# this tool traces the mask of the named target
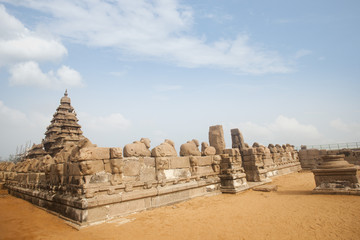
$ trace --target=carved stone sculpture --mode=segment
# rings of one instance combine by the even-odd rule
[[[166,139],[165,141],[153,149],[152,148],[151,155],[153,157],[168,157],[177,156],[177,152],[176,152],[174,143],[172,140]]]
[[[124,157],[147,157],[151,156],[151,153],[149,149],[150,147],[150,143],[151,141],[147,138],[141,138],[141,140],[139,141],[135,141],[131,144],[129,144],[125,145],[123,152],[124,153]]]
[[[181,145],[180,150],[180,156],[201,156],[201,153],[198,148],[199,147],[199,143],[198,140],[194,139],[190,141],[189,141],[186,143]]]
[[[202,142],[201,149],[201,155],[204,156],[211,156],[216,154],[216,149],[213,147],[208,145],[208,143],[204,142]]]
[[[192,156],[191,155],[190,160],[191,172],[194,174],[196,174],[198,169],[198,159],[196,157]]]

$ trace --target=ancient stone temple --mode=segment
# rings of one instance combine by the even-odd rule
[[[202,142],[200,151],[200,142],[195,138],[180,145],[180,151],[176,150],[174,141],[168,139],[151,149],[151,140],[146,137],[128,144],[123,147],[99,147],[83,136],[75,113],[66,91],[46,132],[43,144],[34,145],[24,160],[16,164],[10,163],[0,163],[0,182],[4,183],[10,194],[24,199],[32,203],[57,213],[79,225],[86,225],[96,222],[103,221],[135,212],[184,201],[196,197],[224,193],[236,193],[254,186],[254,182],[250,184],[249,181],[255,181],[257,185],[270,181],[268,177],[298,171],[300,164],[297,157],[297,153],[289,144],[279,148],[279,154],[273,154],[270,149],[255,143],[252,148],[245,144],[239,130],[232,131],[233,147],[226,149],[223,129],[221,125],[211,126],[209,130],[209,142]]]
[[[77,142],[84,138],[82,134],[81,127],[78,122],[74,109],[71,105],[71,101],[66,90],[63,97],[61,98],[59,107],[57,109],[50,124],[47,128],[45,135],[46,136],[43,142],[44,147],[46,152],[48,152],[51,156],[55,156],[65,145],[68,142]]]

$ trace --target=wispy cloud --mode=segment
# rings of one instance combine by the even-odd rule
[[[48,22],[39,23],[41,28],[80,43],[98,47],[113,47],[130,56],[157,58],[162,61],[170,61],[180,66],[187,67],[212,67],[230,70],[239,73],[253,74],[284,73],[292,71],[287,63],[277,52],[257,47],[251,41],[248,35],[239,33],[234,39],[220,39],[211,43],[193,33],[193,10],[189,7],[174,1],[147,1],[143,0],[135,1],[87,1],[83,0],[75,1],[66,0],[62,1],[28,0],[13,0],[7,2],[38,10],[53,16]]]

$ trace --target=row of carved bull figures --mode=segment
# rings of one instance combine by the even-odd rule
[[[125,145],[123,151],[124,157],[169,157],[178,156],[176,151],[174,141],[167,139],[162,143],[154,148],[150,152],[150,143],[151,141],[147,138],[141,138],[140,141],[134,141],[133,143]],[[194,139],[188,142],[181,145],[180,150],[180,156],[206,156],[215,155],[216,151],[214,147],[209,146],[207,142],[202,142],[201,147],[201,153],[199,147],[199,140]]]

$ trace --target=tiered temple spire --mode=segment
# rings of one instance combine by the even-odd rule
[[[84,138],[82,134],[81,127],[78,122],[74,109],[71,105],[71,101],[66,90],[63,97],[61,98],[59,107],[57,109],[50,124],[47,128],[43,142],[45,150],[52,156],[54,156],[65,146],[66,142],[76,142]]]

